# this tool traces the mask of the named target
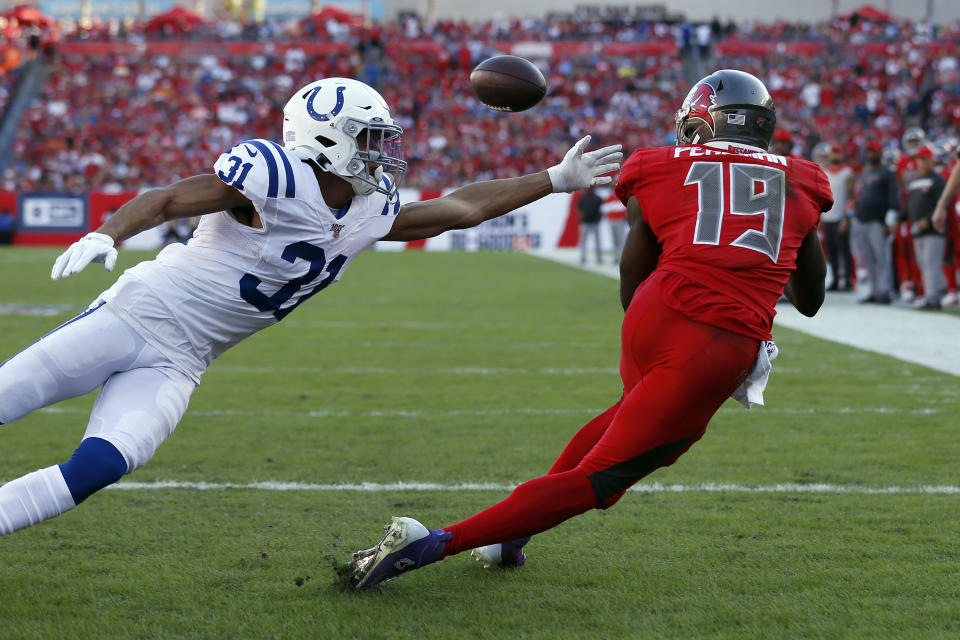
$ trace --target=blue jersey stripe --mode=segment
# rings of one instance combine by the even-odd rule
[[[279,185],[279,175],[278,166],[272,152],[267,145],[258,140],[250,140],[242,142],[253,146],[262,152],[268,168],[268,183],[267,198],[276,198],[278,193]]]
[[[380,215],[387,215],[389,212],[390,204],[390,200],[388,196]],[[382,176],[382,181],[387,191],[389,191],[391,187],[391,184],[387,176]]]
[[[289,160],[281,147],[273,141],[269,143],[276,148],[283,164],[286,178],[285,191],[285,197],[290,198],[295,197],[295,182],[293,169]]]

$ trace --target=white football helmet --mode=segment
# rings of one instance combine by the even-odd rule
[[[301,158],[314,162],[322,169],[341,177],[352,185],[357,195],[369,195],[377,191],[393,199],[408,165],[403,158],[402,140],[403,130],[392,119],[386,102],[378,92],[363,82],[347,78],[326,78],[312,83],[298,90],[284,107],[283,141],[285,147]],[[384,180],[384,174],[388,174],[392,180]]]
[[[818,142],[813,148],[811,154],[811,158],[820,165],[826,167],[830,162],[830,157],[832,150],[831,144],[827,142]]]
[[[919,127],[909,127],[902,136],[901,143],[903,150],[907,155],[912,156],[916,154],[922,146],[926,145],[927,138],[923,129]]]

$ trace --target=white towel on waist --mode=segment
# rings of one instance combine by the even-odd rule
[[[779,354],[778,346],[770,339],[769,341],[761,341],[756,360],[748,376],[733,393],[731,397],[739,402],[748,409],[754,404],[764,405],[763,392],[767,384],[772,367],[771,363]]]

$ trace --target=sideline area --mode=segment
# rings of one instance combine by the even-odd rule
[[[775,324],[828,340],[927,366],[960,377],[960,316],[946,312],[919,311],[905,306],[860,305],[857,300],[865,295],[860,293],[837,293],[829,292],[822,308],[814,318],[808,318],[799,313],[788,303],[778,304]],[[579,249],[560,249],[530,252],[536,256],[617,279],[619,275],[618,268],[610,262],[599,266],[589,259],[586,265],[579,265]]]

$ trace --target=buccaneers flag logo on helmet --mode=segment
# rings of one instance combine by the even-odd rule
[[[700,83],[693,88],[687,98],[683,107],[688,119],[691,118],[698,118],[703,120],[710,128],[712,132],[716,132],[716,125],[713,116],[708,109],[716,104],[716,90],[710,85],[706,83]]]

